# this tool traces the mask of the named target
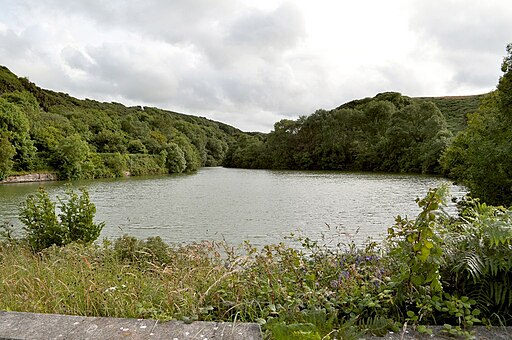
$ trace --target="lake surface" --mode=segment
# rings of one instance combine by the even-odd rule
[[[131,178],[72,182],[75,187],[86,186],[97,209],[96,220],[106,222],[102,237],[114,238],[126,234],[142,238],[158,236],[170,243],[185,243],[203,240],[225,240],[236,245],[247,239],[257,246],[282,241],[293,232],[297,234],[298,230],[312,239],[320,239],[322,233],[332,234],[335,229],[346,232],[351,236],[343,235],[339,237],[361,243],[369,236],[377,240],[382,239],[388,227],[392,225],[396,215],[415,217],[419,210],[414,200],[425,195],[428,189],[450,182],[444,178],[417,175],[365,173],[284,171],[230,169],[217,167],[200,169],[196,174],[159,177]],[[21,229],[21,224],[17,218],[19,207],[29,194],[36,193],[38,186],[44,186],[51,196],[64,196],[65,182],[47,182],[0,185],[0,222],[8,221]],[[459,198],[465,194],[464,187],[451,185],[451,193]]]

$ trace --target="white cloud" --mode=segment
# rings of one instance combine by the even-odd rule
[[[243,129],[269,131],[277,120],[311,113],[320,108],[329,109],[349,100],[370,96],[383,91],[399,91],[407,95],[459,95],[484,92],[493,89],[500,75],[499,67],[512,27],[512,5],[500,0],[446,1],[442,3],[410,0],[344,2],[324,0],[311,1],[189,0],[106,1],[98,0],[58,1],[0,0],[0,62],[21,76],[27,76],[42,87],[65,92],[77,97],[155,106],[216,119]]]

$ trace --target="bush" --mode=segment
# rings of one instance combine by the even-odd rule
[[[40,188],[38,194],[29,196],[21,210],[20,215],[21,222],[25,225],[24,230],[26,233],[25,239],[34,251],[38,252],[53,245],[62,246],[72,242],[91,243],[98,238],[105,223],[94,224],[93,220],[96,210],[94,204],[90,202],[89,195],[85,188],[80,188],[81,197],[71,189],[66,190],[67,199],[65,200],[58,198],[60,204],[58,208],[61,212],[57,218],[56,209],[56,205],[51,200],[48,193],[42,188]]]

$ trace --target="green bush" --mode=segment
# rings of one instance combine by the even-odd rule
[[[58,221],[57,215],[55,213],[55,204],[51,200],[48,193],[41,187],[37,194],[28,196],[25,203],[20,212],[20,220],[25,225],[24,229],[26,233],[26,240],[34,251],[39,251],[54,245],[61,246],[65,243],[66,231]]]
[[[79,195],[71,189],[66,190],[67,200],[58,197],[60,214],[57,217],[56,210],[56,204],[52,202],[47,192],[41,187],[36,195],[30,195],[27,199],[20,212],[20,219],[24,225],[25,239],[34,251],[38,252],[53,245],[62,246],[72,242],[91,243],[98,238],[103,227],[104,223],[95,224],[93,220],[96,210],[94,204],[90,202],[89,196],[87,190],[83,188],[80,189],[81,195]]]
[[[164,174],[169,173],[162,161],[162,157],[160,155],[140,154],[128,154],[127,164],[128,170],[132,176],[138,176]]]

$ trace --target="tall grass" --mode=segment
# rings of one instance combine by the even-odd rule
[[[468,328],[477,322],[491,323],[496,316],[504,324],[511,324],[510,305],[511,287],[505,287],[498,305],[504,309],[487,310],[482,304],[483,288],[490,282],[510,282],[511,265],[475,278],[467,275],[470,268],[462,260],[470,257],[457,255],[462,251],[467,255],[478,251],[498,264],[511,249],[510,211],[502,208],[490,209],[468,202],[461,206],[461,218],[455,219],[443,215],[440,205],[443,200],[442,190],[433,190],[418,203],[423,210],[415,221],[397,217],[395,226],[390,229],[386,244],[369,243],[363,247],[340,243],[336,245],[299,238],[300,244],[295,246],[279,244],[256,248],[247,243],[234,247],[225,243],[208,241],[181,246],[169,246],[158,237],[141,240],[127,236],[111,241],[88,245],[73,243],[60,247],[52,246],[36,254],[24,239],[15,239],[6,234],[0,240],[0,310],[115,317],[214,321],[244,321],[261,323],[268,336],[277,339],[353,339],[364,333],[383,335],[406,325],[418,326],[418,330],[429,331],[422,323],[453,324],[446,329],[450,334],[472,336]],[[480,235],[493,237],[491,243],[480,242]],[[474,290],[475,282],[480,288]]]

